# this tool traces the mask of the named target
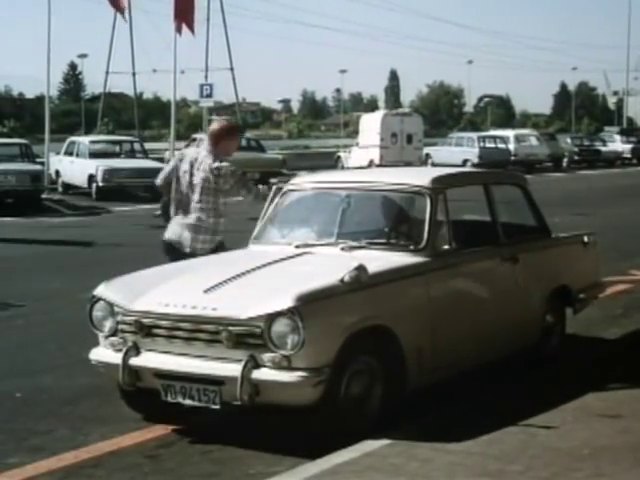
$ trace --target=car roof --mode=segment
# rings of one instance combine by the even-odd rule
[[[528,129],[525,128],[521,129],[492,129],[485,133],[494,134],[534,134],[538,135],[540,133],[539,132],[533,129]]]
[[[88,135],[84,136],[74,136],[67,139],[80,142],[93,142],[116,141],[140,141],[137,137],[128,136],[110,135]]]
[[[491,170],[436,167],[381,167],[379,168],[332,170],[298,175],[289,181],[289,185],[348,184],[365,184],[411,186],[430,188],[442,188],[489,183],[509,183],[524,186],[528,184],[526,177],[520,173],[504,170]]]
[[[455,136],[498,136],[498,133],[494,131],[460,131],[458,132],[454,132],[448,135],[452,137]]]
[[[0,138],[0,144],[30,144],[27,140],[19,138]]]

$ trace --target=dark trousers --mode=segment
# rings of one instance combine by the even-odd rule
[[[209,253],[201,255],[187,253],[183,251],[175,245],[169,242],[163,241],[163,248],[165,255],[170,262],[180,261],[195,258],[201,256],[218,253],[226,250],[226,246],[223,241],[220,241]]]

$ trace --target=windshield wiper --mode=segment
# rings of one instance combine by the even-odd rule
[[[416,246],[413,242],[401,240],[397,240],[389,239],[391,240],[381,239],[372,239],[368,240],[364,240],[357,242],[350,242],[346,244],[341,246],[341,249],[362,249],[372,247],[393,247],[408,248],[412,250],[416,248]]]
[[[325,241],[313,241],[293,243],[293,248],[307,248],[327,246],[338,246],[338,245],[342,247],[352,245],[356,245],[359,243],[345,240],[329,240]]]

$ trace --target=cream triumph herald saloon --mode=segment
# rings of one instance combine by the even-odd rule
[[[192,409],[268,405],[291,407],[321,405],[344,418],[379,418],[382,411],[412,389],[525,349],[546,356],[558,350],[565,331],[567,315],[578,313],[596,298],[601,288],[596,240],[591,233],[553,235],[529,190],[524,176],[514,172],[415,167],[356,170],[338,170],[299,176],[273,188],[246,248],[143,270],[104,282],[93,293],[88,319],[100,342],[89,354],[90,362],[114,373],[123,399],[130,408],[150,419],[174,402]]]

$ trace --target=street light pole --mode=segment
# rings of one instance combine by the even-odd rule
[[[471,74],[472,66],[474,63],[474,59],[470,59],[466,61],[467,67],[467,81],[468,111],[471,112],[473,111],[472,103],[471,86]]]
[[[340,90],[341,94],[340,99],[340,116],[341,134],[341,138],[344,138],[344,77],[348,70],[346,69],[341,69],[337,72],[340,74]]]
[[[629,108],[630,69],[631,29],[632,5],[632,1],[628,0],[628,15],[626,55],[625,89],[624,95],[623,116],[623,127],[627,127],[628,122]]]
[[[572,96],[571,111],[571,133],[575,133],[576,113],[576,85],[575,78],[573,78],[573,86],[572,93],[571,98]],[[575,66],[571,68],[571,72],[575,72],[579,69]]]
[[[84,135],[86,132],[85,109],[85,93],[84,90],[81,94],[81,133]],[[84,85],[86,85],[84,74],[84,61],[90,56],[86,53],[81,53],[76,56],[80,61],[80,71],[83,81]]]
[[[46,84],[45,88],[44,137],[44,151],[45,171],[43,177],[45,194],[49,185],[50,163],[49,159],[50,155],[50,112],[51,68],[51,41],[52,19],[52,0],[47,0],[47,20],[46,35],[47,39],[46,44]]]

